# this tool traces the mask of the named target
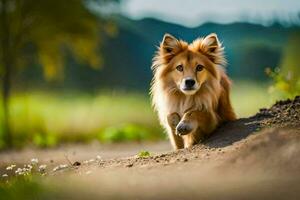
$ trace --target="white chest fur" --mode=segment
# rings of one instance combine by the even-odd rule
[[[160,120],[162,123],[162,125],[167,126],[167,116],[172,113],[177,113],[182,117],[186,111],[192,108],[193,109],[202,110],[205,103],[200,99],[193,96],[183,96],[180,98],[175,98],[171,96],[161,94],[160,98],[158,99],[157,100],[157,109],[159,116]]]

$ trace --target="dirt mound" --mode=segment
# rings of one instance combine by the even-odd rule
[[[300,96],[296,96],[294,100],[286,99],[288,100],[282,101],[278,101],[269,109],[260,109],[260,112],[255,116],[263,118],[262,123],[261,121],[262,126],[267,126],[272,127],[270,126],[283,127],[288,127],[286,126],[293,127],[299,127],[300,113]]]
[[[149,157],[134,157],[118,159],[114,159],[98,161],[95,165],[101,168],[116,167],[129,168],[139,166],[148,167],[152,167],[160,165],[168,165],[196,160],[201,162],[214,161],[221,161],[228,160],[228,162],[235,162],[241,157],[247,157],[246,154],[250,152],[259,157],[262,155],[266,156],[273,152],[275,147],[282,143],[290,145],[287,141],[294,141],[288,135],[294,135],[299,136],[300,102],[300,97],[298,96],[293,100],[278,101],[270,109],[263,108],[255,115],[251,117],[239,119],[233,122],[224,124],[216,130],[214,134],[203,143],[194,146],[188,149],[184,149],[163,154],[153,155]],[[272,146],[265,148],[260,148],[263,153],[259,153],[252,150],[260,146],[254,142],[256,141],[262,146],[269,144]],[[264,130],[269,128],[272,127],[266,134]],[[281,147],[286,149],[286,146]],[[255,137],[260,135],[260,137]]]
[[[251,166],[251,168],[274,172],[282,174],[290,173],[297,174],[300,178],[300,171],[299,173],[300,165],[300,161],[299,157],[300,153],[300,129],[292,129],[272,128],[263,131],[258,134],[250,136],[246,143],[244,143],[240,150],[233,153],[223,166],[226,165],[231,167],[233,166],[246,168]]]

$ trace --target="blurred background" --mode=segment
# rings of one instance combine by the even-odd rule
[[[232,94],[233,105],[239,117],[245,117],[255,114],[259,108],[270,106],[276,99],[291,98],[300,92],[300,68],[299,64],[300,52],[300,0],[254,0],[250,1],[234,0],[187,0],[183,2],[179,0],[70,0],[66,1],[50,0],[0,0],[0,76],[1,80],[0,133],[0,149],[7,147],[19,148],[28,145],[40,147],[53,147],[63,143],[90,142],[96,140],[102,142],[112,142],[158,140],[166,138],[151,107],[149,95],[149,87],[152,75],[150,68],[152,58],[157,46],[166,32],[190,42],[196,38],[213,32],[217,33],[225,48],[228,63],[227,72],[234,82]]]

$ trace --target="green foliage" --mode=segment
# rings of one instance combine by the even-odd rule
[[[57,143],[57,136],[56,138],[55,134],[34,134],[33,137],[33,142],[36,146],[41,147],[52,147],[56,145]]]
[[[40,183],[34,178],[32,176],[28,175],[26,176],[21,176],[15,177],[9,180],[9,182],[0,181],[0,195],[1,199],[17,200],[24,199],[24,200],[37,199],[41,198],[41,194],[42,194],[44,190]]]
[[[296,79],[299,79],[300,73],[300,66],[299,62],[300,54],[300,29],[298,28],[293,30],[290,34],[284,49],[280,65],[281,73],[282,73],[288,76],[288,80],[289,79],[296,81]]]
[[[145,150],[141,151],[140,151],[137,156],[140,158],[146,158],[151,156],[150,152],[148,151],[143,151]]]
[[[272,80],[273,82],[271,86],[269,88],[269,92],[274,95],[279,97],[280,98],[292,98],[295,96],[300,94],[300,78],[295,78],[297,79],[291,78],[293,73],[291,70],[288,74],[283,74],[279,68],[274,69],[276,70],[270,70],[272,69],[268,68],[267,67],[266,72]]]
[[[51,0],[35,1],[37,0],[9,0],[7,6],[13,8],[8,13],[9,25],[5,27],[6,31],[0,31],[0,37],[4,34],[8,34],[12,42],[12,48],[13,56],[9,59],[15,59],[17,65],[22,67],[32,65],[32,61],[38,63],[43,67],[45,78],[49,80],[56,78],[62,78],[63,73],[64,59],[67,50],[80,62],[86,63],[94,68],[98,68],[102,62],[98,51],[100,33],[106,30],[106,24],[110,24],[109,20],[101,19],[88,9],[86,4],[90,2],[89,0],[71,0],[67,1]],[[94,2],[103,5],[112,1],[99,0]],[[1,28],[3,25],[0,20]]]
[[[292,98],[295,96],[300,94],[300,66],[299,62],[300,54],[300,32],[299,28],[291,32],[286,45],[284,49],[283,54],[281,59],[281,63],[279,68],[275,68],[275,71],[268,68],[266,70],[267,75],[272,79],[273,83],[269,89],[270,93],[281,98]]]
[[[8,146],[11,146],[10,115],[9,117],[10,109],[9,105],[12,81],[14,76],[19,72],[21,68],[36,66],[37,64],[43,66],[44,76],[47,80],[63,79],[63,71],[65,57],[71,54],[78,62],[82,62],[94,68],[99,68],[101,64],[101,60],[99,56],[98,47],[100,43],[100,36],[105,28],[105,24],[108,18],[103,19],[95,14],[88,8],[87,4],[91,2],[95,5],[99,2],[102,6],[113,1],[101,0],[71,0],[67,1],[51,0],[35,1],[37,0],[0,0],[0,36],[1,40],[0,47],[0,76],[3,76],[2,81],[2,90],[4,102],[3,117],[2,131],[1,136],[5,139]]]
[[[163,138],[165,136],[150,105],[149,97],[143,95],[132,93],[123,94],[122,92],[114,94],[103,91],[98,94],[90,95],[79,93],[49,93],[41,92],[19,93],[12,96],[11,103],[11,125],[14,147],[21,147],[28,144],[32,144],[39,147],[52,147],[62,143],[81,142],[89,142],[93,140],[98,140],[102,142],[143,141],[141,140],[155,140]],[[3,122],[3,118],[0,114],[0,127]],[[3,140],[0,140],[4,144]]]
[[[149,129],[148,129],[144,127],[133,124],[126,124],[126,125],[115,127],[109,127],[99,134],[98,137],[100,141],[111,142],[115,142],[134,141],[141,141],[155,139],[160,138],[160,135],[156,134]]]

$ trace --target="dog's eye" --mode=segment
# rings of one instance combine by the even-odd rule
[[[183,66],[182,65],[178,65],[176,68],[176,70],[180,71],[181,73],[183,70]]]
[[[203,70],[204,66],[199,64],[196,66],[196,71],[199,72]]]

